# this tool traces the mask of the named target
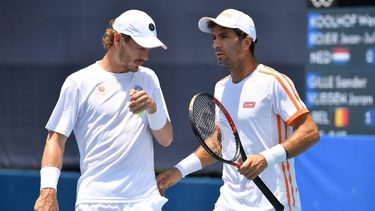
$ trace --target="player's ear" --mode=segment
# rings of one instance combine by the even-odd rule
[[[115,34],[113,40],[114,38],[114,45],[117,46],[121,45],[121,41],[123,38],[121,33],[117,33]]]
[[[251,37],[250,36],[246,36],[244,39],[244,40],[243,44],[245,49],[248,49],[249,48],[253,41]]]

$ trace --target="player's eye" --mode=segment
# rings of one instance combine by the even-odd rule
[[[220,39],[225,39],[229,37],[226,35],[222,35],[221,34]]]

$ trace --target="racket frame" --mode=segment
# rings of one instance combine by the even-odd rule
[[[221,162],[236,166],[236,167],[240,167],[239,163],[232,160],[228,160],[224,159],[211,150],[211,148],[206,144],[205,140],[201,137],[196,124],[193,120],[193,110],[195,99],[200,96],[205,95],[208,97],[206,98],[212,99],[213,103],[220,106],[220,109],[224,109],[224,111],[226,111],[224,107],[219,103],[218,105],[217,101],[218,102],[216,98],[212,98],[211,94],[205,93],[199,93],[192,98],[189,105],[189,118],[191,126],[192,129],[197,139],[205,150],[213,157],[217,160],[221,161]],[[237,130],[234,124],[233,125],[233,121],[229,121],[231,129],[236,137],[236,144],[237,146],[241,144],[242,143],[238,142],[240,140],[238,136]],[[235,155],[236,160],[239,156],[240,151],[240,147],[237,147]],[[223,114],[227,115],[227,112]],[[231,119],[230,115],[229,118]],[[225,117],[228,118],[228,116]]]

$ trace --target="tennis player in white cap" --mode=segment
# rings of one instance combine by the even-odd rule
[[[301,209],[298,188],[295,177],[294,158],[320,140],[317,127],[304,104],[298,95],[292,81],[286,76],[267,66],[257,63],[254,54],[254,49],[257,38],[255,26],[251,17],[240,11],[233,9],[227,9],[220,13],[216,18],[206,17],[201,18],[198,23],[199,29],[211,35],[218,64],[229,69],[229,75],[216,83],[214,95],[227,109],[237,127],[247,158],[238,169],[230,165],[224,165],[222,178],[224,183],[220,190],[220,196],[213,209],[217,211],[269,211],[276,210],[252,181],[258,175],[283,205],[286,210],[295,211]],[[200,146],[194,152],[177,164],[174,168],[160,174],[157,179],[159,189],[162,195],[167,188],[176,183],[182,178],[191,173],[211,164],[216,161]]]
[[[153,137],[163,146],[169,146],[173,139],[173,133],[167,109],[158,78],[154,71],[141,65],[148,59],[149,49],[158,47],[167,48],[157,37],[156,26],[152,18],[144,12],[137,10],[129,10],[110,22],[110,27],[106,29],[102,41],[104,47],[107,51],[103,58],[93,64],[74,73],[67,77],[62,87],[58,101],[46,126],[48,134],[41,164],[41,182],[40,195],[34,206],[34,210],[58,210],[57,194],[57,185],[63,162],[64,147],[67,139],[73,131],[77,141],[80,155],[80,166],[81,174],[77,186],[76,211],[105,211],[109,210],[150,211],[160,210],[167,200],[159,194],[156,184],[154,165]]]

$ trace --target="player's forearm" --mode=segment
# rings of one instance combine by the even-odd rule
[[[64,148],[67,137],[61,134],[54,132],[49,132],[46,142],[43,155],[40,173],[41,179],[40,187],[41,191],[41,197],[43,193],[48,192],[47,196],[50,197],[50,190],[49,191],[43,189],[51,189],[57,190],[57,186],[60,174],[60,169],[62,168]],[[44,202],[43,196],[39,201]]]
[[[300,125],[296,129],[290,137],[282,144],[286,151],[287,151],[288,157],[289,158],[295,157],[303,152],[319,141],[319,134],[318,129],[315,123],[310,115],[307,115],[306,117],[301,120],[302,121]]]
[[[159,144],[160,144],[165,147],[169,146],[172,143],[173,139],[173,129],[171,124],[166,114],[162,108],[160,106],[159,109],[153,99],[149,110],[148,111],[147,116],[150,128],[154,137],[155,137]]]
[[[54,132],[50,132],[48,135],[45,146],[42,159],[41,167],[51,166],[56,167],[60,169],[62,168],[63,160],[63,156],[65,145],[66,139],[68,139],[64,136],[60,134]]]
[[[202,167],[203,168],[207,166],[211,165],[217,161],[210,155],[207,152],[202,146],[199,146],[194,152],[194,153],[199,159],[201,163]]]
[[[167,120],[163,128],[159,130],[152,130],[152,133],[154,137],[155,137],[159,144],[160,144],[165,147],[169,146],[173,141],[173,129],[171,123]]]
[[[182,178],[205,167],[214,163],[215,159],[210,156],[202,147],[198,147],[194,152],[179,162],[174,168],[178,169],[181,174]]]

